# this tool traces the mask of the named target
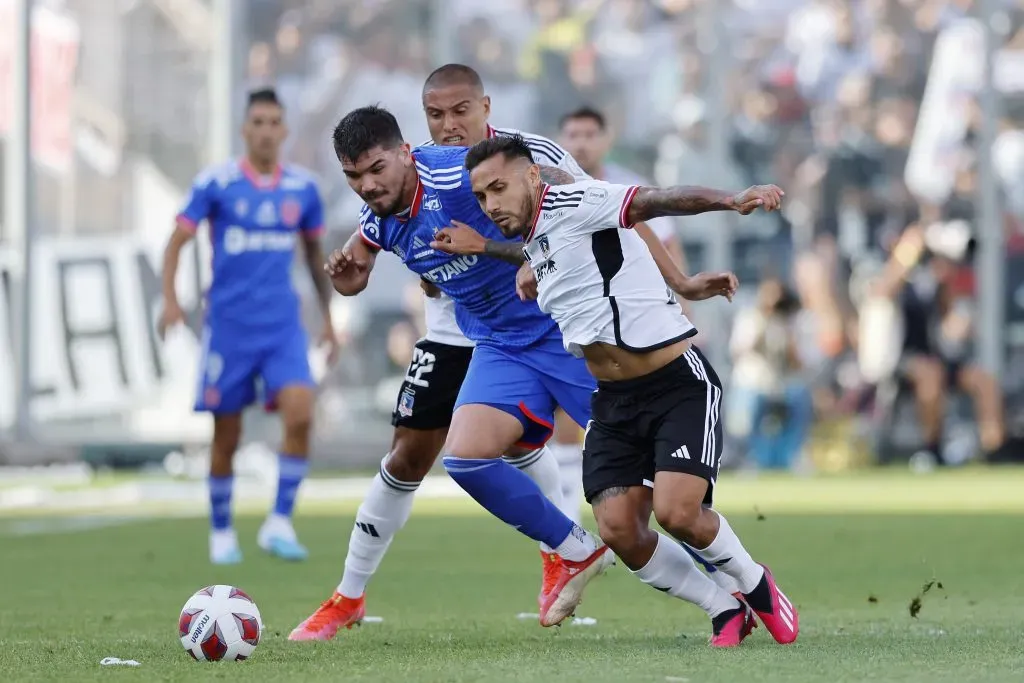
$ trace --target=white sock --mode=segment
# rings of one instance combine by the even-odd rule
[[[675,597],[697,605],[713,618],[728,610],[737,608],[740,604],[733,596],[723,590],[698,568],[691,556],[678,543],[662,534],[658,534],[658,544],[652,557],[644,567],[632,573],[647,585]]]
[[[557,461],[546,446],[518,458],[511,458],[503,455],[503,460],[526,474],[535,482],[542,493],[547,498],[558,508],[565,513],[562,497],[562,490]],[[554,550],[541,542],[540,547],[543,552],[549,553]],[[577,524],[579,520],[569,516]]]
[[[576,562],[581,562],[585,560],[597,550],[597,543],[594,536],[578,525],[574,525],[569,534],[553,551],[565,560]]]
[[[723,571],[719,570],[707,574],[707,576],[719,586],[722,590],[731,595],[738,592],[741,592],[738,583],[735,578]]]
[[[406,523],[410,515],[415,493],[420,482],[401,482],[388,473],[382,464],[380,471],[374,478],[368,492],[357,512],[356,519],[350,538],[343,576],[336,590],[345,597],[357,598],[363,595],[367,584],[378,568],[394,536]]]
[[[577,444],[566,444],[553,442],[548,443],[548,448],[554,456],[558,466],[564,504],[560,508],[564,514],[577,523],[581,523],[581,508],[583,504],[584,494],[582,479],[583,463],[581,446]]]
[[[724,572],[733,578],[738,585],[740,592],[746,594],[752,592],[757,586],[764,574],[763,568],[754,561],[731,528],[724,516],[716,512],[720,520],[720,529],[714,541],[705,549],[693,549],[704,559],[718,568],[720,572]]]

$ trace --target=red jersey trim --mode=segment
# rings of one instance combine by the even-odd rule
[[[533,237],[540,219],[544,199],[550,186],[544,183],[538,200],[530,231],[523,243],[529,243]]]
[[[639,186],[631,186],[627,191],[622,203],[619,215],[619,219],[620,227],[624,229],[632,229],[635,224],[628,221],[630,207],[639,189]]]
[[[240,169],[248,180],[258,189],[263,190],[273,190],[277,188],[280,182],[283,170],[280,164],[276,165],[269,183],[255,170],[247,158],[242,158],[239,163]]]
[[[187,216],[183,214],[178,214],[176,217],[176,222],[179,227],[191,232],[196,232],[198,228],[198,223]]]

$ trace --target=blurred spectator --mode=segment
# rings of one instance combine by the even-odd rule
[[[976,365],[971,358],[974,324],[974,302],[958,273],[958,263],[965,259],[969,242],[968,227],[962,223],[949,224],[932,224],[927,231],[919,225],[908,226],[895,245],[876,287],[876,293],[898,302],[902,316],[903,352],[898,371],[913,387],[925,444],[917,459],[941,464],[945,462],[942,445],[946,400],[950,390],[958,388],[973,399],[981,446],[990,457],[1004,445],[1005,435],[1002,389],[996,379]]]
[[[801,374],[802,364],[799,357],[798,342],[794,323],[799,304],[794,295],[778,279],[766,279],[760,286],[756,305],[741,311],[736,318],[730,346],[734,361],[731,393],[743,406],[738,406],[749,418],[748,444],[758,469],[790,469],[796,462],[805,444],[813,417],[813,406],[810,392]]]

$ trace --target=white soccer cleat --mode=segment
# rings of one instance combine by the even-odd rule
[[[290,519],[276,514],[271,514],[258,531],[257,542],[260,548],[272,555],[290,561],[302,561],[308,557],[308,551],[298,540],[293,526]]]
[[[231,529],[224,530],[212,530],[209,539],[209,554],[211,563],[217,565],[226,565],[237,564],[242,561],[242,556],[235,531]]]

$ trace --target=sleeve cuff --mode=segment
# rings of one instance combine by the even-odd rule
[[[639,186],[631,186],[627,191],[623,200],[619,216],[620,227],[624,229],[632,229],[635,224],[628,221],[629,210],[633,200],[639,189]]]
[[[178,214],[176,217],[176,223],[178,227],[191,232],[196,232],[198,227],[198,223],[189,217],[183,214]]]
[[[318,238],[322,236],[325,232],[325,225],[319,225],[309,229],[304,229],[303,233],[306,238]]]
[[[363,243],[372,249],[379,251],[383,248],[378,244],[366,236],[362,230],[359,231],[359,236]]]

